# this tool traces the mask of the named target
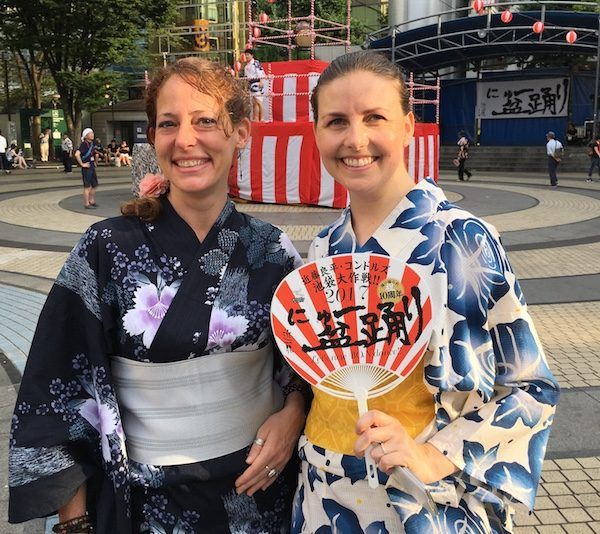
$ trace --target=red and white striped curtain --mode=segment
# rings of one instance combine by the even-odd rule
[[[317,60],[299,60],[293,61],[264,63],[263,67],[268,77],[269,82],[265,97],[265,120],[277,122],[305,122],[313,120],[309,97],[317,82],[321,73],[328,66],[328,62]]]
[[[335,181],[322,165],[315,141],[312,122],[271,122],[271,123],[252,123],[252,136],[247,146],[239,152],[239,156],[230,176],[229,187],[231,196],[263,203],[294,204],[306,204],[342,208],[348,204],[348,196],[346,190]],[[415,124],[415,135],[405,153],[408,171],[414,178],[416,182],[428,177],[438,180],[439,140],[439,129],[437,124]]]

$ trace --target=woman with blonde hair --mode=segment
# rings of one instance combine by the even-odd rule
[[[334,223],[322,231],[311,244],[309,260],[341,254],[369,252],[389,256],[411,269],[430,294],[432,331],[424,356],[398,387],[368,402],[370,410],[359,419],[356,402],[342,400],[315,389],[304,435],[300,440],[301,474],[294,509],[292,533],[322,532],[436,534],[510,532],[515,505],[532,509],[552,420],[559,394],[521,292],[495,228],[449,202],[431,178],[415,183],[406,166],[404,153],[414,135],[414,120],[402,75],[386,57],[370,52],[356,52],[337,58],[324,70],[312,95],[316,140],[325,169],[349,191],[350,205]],[[434,503],[430,505],[398,476],[395,467],[406,467],[414,474]],[[369,447],[378,466],[379,488],[368,487],[364,456]]]
[[[140,185],[141,197],[122,206],[122,216],[94,224],[79,241],[59,275],[42,313],[24,374],[13,419],[10,456],[10,522],[17,522],[58,512],[60,521],[54,532],[142,533],[284,533],[289,530],[292,498],[298,469],[293,453],[305,419],[302,387],[272,348],[268,309],[276,284],[301,261],[287,236],[270,224],[237,212],[227,195],[227,176],[238,150],[246,144],[250,131],[250,102],[241,84],[215,62],[187,57],[157,72],[147,90],[148,136],[164,175],[147,175]]]

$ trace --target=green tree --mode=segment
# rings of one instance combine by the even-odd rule
[[[158,25],[165,26],[174,20],[176,13],[176,0],[59,0],[0,0],[0,9],[4,16],[0,20],[0,31],[18,42],[28,42],[31,50],[41,53],[45,65],[54,79],[69,132],[72,138],[76,138],[81,130],[81,116],[84,109],[92,111],[102,104],[106,83],[116,83],[115,74],[110,72],[109,67],[127,59],[146,45],[147,39]]]

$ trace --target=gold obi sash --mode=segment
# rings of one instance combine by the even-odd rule
[[[355,431],[355,426],[358,419],[358,409],[356,401],[339,399],[313,387],[314,397],[305,430],[305,435],[312,444],[325,448],[332,451],[349,455],[354,455],[354,444],[357,438]],[[408,377],[398,386],[390,392],[386,394],[368,401],[368,406],[370,410],[376,409],[396,418],[401,422],[410,436],[414,438],[422,432],[435,416],[435,409],[433,395],[428,391],[424,381],[424,360],[422,360]]]

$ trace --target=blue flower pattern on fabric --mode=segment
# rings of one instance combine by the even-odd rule
[[[498,245],[482,222],[476,219],[458,219],[446,229],[444,242],[441,248],[441,256],[448,274],[448,300],[450,308],[470,319],[476,320],[480,325],[485,324],[487,313],[501,297],[505,295],[510,289],[505,276],[505,264],[501,257]]]
[[[431,493],[438,504],[438,514],[433,517],[407,494],[391,485],[386,488],[390,502],[400,517],[406,534],[467,532],[472,533],[504,533],[512,531],[513,506],[519,502],[532,509],[554,410],[559,398],[559,388],[550,371],[527,310],[523,294],[494,228],[448,202],[439,188],[429,180],[419,183],[398,205],[387,229],[381,228],[359,249],[404,259],[422,278],[430,278],[441,293],[438,308],[442,320],[425,361],[424,379],[435,401],[435,431],[428,440],[460,467],[456,474],[442,481],[455,497],[451,506],[448,495]],[[311,248],[317,257],[358,251],[351,223],[351,212],[348,208],[338,220],[318,235]],[[342,470],[346,480],[326,476],[325,484],[340,491],[343,483],[354,486],[365,477],[355,466],[356,457],[342,455],[337,468]],[[357,510],[343,510],[330,502],[322,505],[328,517],[335,515],[345,525],[354,525],[356,511],[363,530],[341,529],[342,532],[364,532],[365,523]],[[333,532],[324,521],[315,525],[314,532]],[[306,453],[305,460],[319,461]]]

